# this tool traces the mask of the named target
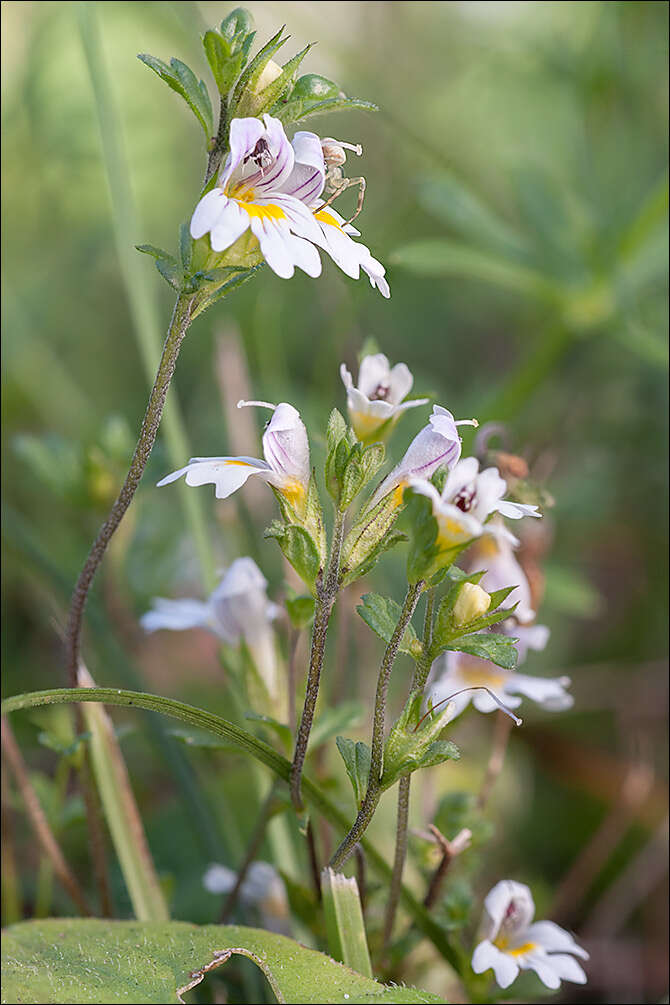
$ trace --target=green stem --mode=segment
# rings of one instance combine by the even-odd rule
[[[385,918],[383,941],[383,953],[390,943],[402,887],[402,879],[407,852],[408,840],[408,827],[411,779],[411,774],[400,779],[398,795],[395,851],[393,869]],[[423,689],[431,667],[430,651],[432,639],[433,619],[435,600],[435,588],[428,591],[427,597],[422,644],[422,655],[417,662],[411,687],[410,694]]]
[[[111,221],[121,275],[129,307],[134,332],[148,383],[153,381],[161,354],[161,322],[156,301],[146,277],[147,264],[139,262],[134,246],[141,228],[133,196],[131,179],[118,110],[101,42],[96,3],[80,3],[77,8],[78,22],[99,124],[103,163],[109,188],[111,204]],[[185,517],[197,554],[206,588],[211,591],[215,582],[215,565],[206,525],[203,501],[200,494],[192,492],[185,484],[180,483],[178,490]],[[162,422],[163,432],[169,456],[174,467],[179,467],[191,452],[177,401],[173,400],[166,408]]]
[[[387,693],[391,673],[402,639],[413,614],[424,586],[423,580],[409,586],[399,619],[383,656],[378,679],[375,701],[371,747],[371,759],[367,790],[354,824],[334,854],[329,864],[332,869],[339,870],[350,855],[371,821],[381,796],[381,778],[383,766],[384,741]]]
[[[340,556],[344,532],[345,514],[337,508],[335,516],[329,559],[325,575],[316,587],[316,601],[305,700],[297,735],[290,780],[291,796],[294,807],[300,813],[303,808],[301,793],[301,779],[319,691],[320,678],[324,657],[328,625],[339,587],[339,574]]]
[[[90,701],[117,706],[142,708],[174,718],[225,739],[266,766],[285,782],[290,781],[291,763],[272,747],[239,727],[210,712],[161,696],[112,688],[78,689],[65,688],[12,696],[3,702],[0,711],[5,714],[27,708]],[[451,942],[446,932],[407,888],[403,887],[401,900],[422,933],[427,936],[457,973],[462,974],[466,968],[462,953]],[[347,832],[348,816],[324,794],[322,786],[305,776],[301,783],[307,802],[340,832]],[[384,883],[391,879],[391,869],[371,842],[363,837],[361,844],[370,866]]]
[[[117,497],[90,550],[74,589],[71,601],[66,638],[67,667],[70,686],[76,686],[80,654],[83,615],[90,587],[110,541],[132,501],[149,458],[158,430],[168,389],[173,375],[182,341],[189,327],[194,298],[182,294],[177,299],[139,436],[127,476]]]

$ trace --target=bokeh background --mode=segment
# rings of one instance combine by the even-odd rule
[[[373,253],[389,267],[391,302],[325,264],[323,279],[283,281],[267,272],[195,323],[185,342],[173,391],[190,448],[201,456],[253,451],[248,427],[232,424],[231,404],[241,395],[294,402],[313,431],[317,453],[330,407],[345,404],[337,369],[371,336],[388,356],[412,367],[417,393],[430,391],[456,414],[503,422],[502,445],[525,457],[554,500],[541,548],[546,587],[540,620],[552,628],[551,644],[528,663],[529,672],[572,677],[575,708],[555,716],[525,706],[526,726],[516,731],[489,811],[495,830],[476,881],[476,899],[503,875],[531,883],[540,911],[575,929],[592,953],[588,988],[564,987],[564,1001],[658,1001],[667,991],[667,663],[667,5],[659,2],[251,3],[261,38],[288,24],[291,53],[318,39],[303,66],[380,105],[378,114],[342,113],[307,127],[364,145],[364,157],[350,168],[369,180],[361,226]],[[229,12],[226,3],[107,3],[99,5],[3,3],[3,212],[4,693],[57,686],[64,680],[59,632],[72,582],[127,465],[146,400],[150,370],[171,310],[171,291],[133,244],[145,242],[172,248],[197,199],[204,165],[202,132],[188,110],[135,58],[137,52],[179,57],[207,76],[198,35]],[[171,465],[168,442],[160,437],[140,492],[105,565],[89,618],[87,653],[91,670],[101,685],[138,686],[226,712],[226,697],[214,643],[199,633],[143,639],[136,621],[155,595],[203,595],[205,587],[178,493],[152,488]],[[208,789],[215,819],[198,822],[184,796],[183,757],[145,718],[117,716],[157,865],[171,879],[175,917],[211,921],[218,908],[199,880],[233,814],[244,836],[254,823],[245,813],[242,764],[230,756],[194,754],[195,772]],[[279,598],[283,571],[276,547],[261,536],[272,512],[270,496],[252,492],[218,506],[204,491],[199,499],[215,567],[247,552],[258,559]],[[371,699],[378,648],[353,613],[358,592],[345,598],[322,701]],[[494,718],[472,714],[456,730],[464,760],[437,789],[478,787],[489,755]],[[17,733],[49,807],[54,754],[36,741],[43,717],[16,716]],[[15,805],[23,914],[35,907],[36,848]],[[85,871],[87,862],[80,806],[68,801],[52,811],[72,860]],[[365,586],[402,596],[402,561],[389,557]],[[427,958],[416,963],[419,982],[445,992],[445,975]],[[400,453],[424,417],[416,410],[398,427],[390,448]],[[388,802],[373,832],[390,855],[393,806]],[[413,801],[413,824],[421,827],[434,792]],[[343,775],[335,756],[318,766],[325,784]],[[56,888],[50,910],[68,914],[71,905]],[[179,418],[173,408],[168,431],[179,445]],[[235,865],[235,842],[216,857]],[[408,668],[396,672],[399,706]],[[90,73],[82,41],[100,61]],[[117,910],[128,912],[117,876]]]

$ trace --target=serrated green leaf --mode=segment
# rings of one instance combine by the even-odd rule
[[[367,447],[357,442],[351,451],[343,473],[340,501],[341,508],[346,509],[360,492],[378,472],[385,459],[385,449],[382,443],[375,443]]]
[[[389,493],[373,507],[362,512],[347,535],[343,545],[341,559],[342,581],[352,581],[351,577],[357,578],[356,572],[379,548],[381,543],[390,532],[400,511],[393,498],[393,493]]]
[[[449,722],[451,710],[447,707],[438,712],[432,712],[422,716],[423,695],[419,690],[410,695],[399,718],[392,726],[384,748],[383,772],[381,780],[382,789],[387,789],[402,777],[420,769],[434,766],[448,759],[458,759],[460,752],[452,742],[438,739],[440,734]]]
[[[393,600],[374,593],[369,593],[362,596],[362,603],[357,608],[357,612],[370,628],[384,641],[388,644],[391,640],[402,612],[401,606]],[[411,622],[407,627],[399,647],[399,651],[407,654],[417,660],[421,654],[422,648]]]
[[[242,38],[247,37],[249,33],[256,34],[253,31],[253,17],[250,11],[243,7],[238,7],[233,10],[222,20],[220,28],[221,34],[225,40],[231,43]]]
[[[146,254],[156,259],[163,259],[176,263],[176,258],[170,253],[165,250],[150,244],[135,245],[136,250],[141,253]]]
[[[148,54],[139,54],[138,58],[158,75],[168,86],[185,100],[200,122],[209,140],[213,132],[213,119],[211,103],[206,86],[202,80],[199,81],[191,69],[181,61],[173,56],[169,65],[159,59]]]
[[[276,521],[265,531],[265,536],[276,539],[284,555],[309,588],[313,590],[315,585],[316,579],[321,567],[321,559],[316,545],[309,533],[305,528],[296,524],[282,524]]]
[[[373,103],[361,99],[346,97],[335,97],[313,102],[301,98],[294,100],[290,99],[278,108],[276,107],[271,111],[285,124],[303,121],[311,116],[325,114],[332,112],[346,110],[378,111],[378,106]]]
[[[171,287],[177,291],[181,291],[183,276],[183,272],[181,266],[174,260],[170,261],[163,258],[158,258],[154,260],[156,268],[162,276],[168,283]]]
[[[347,430],[347,424],[338,409],[334,408],[331,412],[329,418],[326,434],[328,450],[332,451],[346,434]]]
[[[346,572],[341,579],[341,585],[346,586],[368,574],[383,554],[399,544],[407,541],[407,535],[400,532],[387,533],[368,554],[363,562]]]
[[[356,806],[360,807],[365,795],[369,776],[371,757],[370,748],[362,741],[357,741],[341,736],[336,736],[336,743],[345,765],[346,771],[352,785]]]
[[[448,648],[490,661],[505,669],[512,670],[516,666],[518,655],[515,642],[519,640],[497,633],[492,632],[487,634],[479,634],[467,635],[451,641]]]
[[[276,51],[288,40],[288,36],[282,37],[285,26],[282,26],[279,30],[258,52],[248,65],[240,77],[235,87],[231,103],[235,113],[244,92],[247,88],[254,90],[257,82],[266,66]]]
[[[285,96],[292,83],[294,75],[302,61],[313,46],[312,42],[284,64],[280,75],[263,89],[257,96],[255,112],[258,116],[270,109]]]
[[[193,240],[190,233],[190,228],[188,223],[182,223],[180,227],[179,236],[179,247],[181,264],[184,272],[188,272],[191,266],[192,256]]]
[[[234,955],[245,956],[261,968],[278,1002],[343,1003],[371,1001],[419,1003],[443,1001],[427,992],[383,985],[346,967],[323,954],[307,948],[285,936],[257,929],[216,925],[197,926],[186,922],[147,923],[86,919],[51,919],[13,924],[3,934],[3,1001],[10,1003],[31,1001],[52,1005],[64,1002],[92,1005],[127,1005],[128,1001],[144,1005],[163,1005],[167,1002],[183,1002],[186,992],[199,984],[213,967],[222,967],[221,974],[225,979],[225,963]]]

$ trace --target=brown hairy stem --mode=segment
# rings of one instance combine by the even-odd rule
[[[147,463],[156,438],[167,394],[174,371],[182,342],[190,323],[194,297],[181,294],[176,302],[155,380],[150,395],[139,437],[126,479],[108,515],[91,547],[74,589],[71,601],[66,636],[67,669],[69,686],[76,687],[80,653],[83,616],[91,585],[111,539],[132,501]]]

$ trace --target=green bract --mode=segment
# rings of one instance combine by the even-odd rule
[[[457,759],[460,755],[458,748],[452,742],[440,740],[439,736],[449,721],[451,710],[448,705],[438,713],[429,712],[423,717],[421,711],[423,698],[421,692],[415,692],[408,700],[399,719],[392,725],[384,750],[383,773],[381,779],[381,788],[386,789],[395,783],[398,779],[419,769],[433,766],[450,759]]]

